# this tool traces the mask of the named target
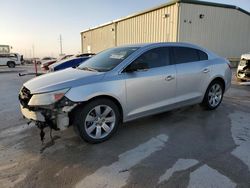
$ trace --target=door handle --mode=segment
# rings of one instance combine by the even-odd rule
[[[207,68],[203,69],[204,74],[205,73],[208,73],[210,70]]]
[[[166,77],[165,79],[166,81],[170,81],[175,78],[173,77],[175,76],[170,75]]]

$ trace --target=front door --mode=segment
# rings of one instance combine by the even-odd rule
[[[131,72],[124,72],[123,74],[126,84],[127,115],[128,119],[132,118],[131,119],[151,114],[160,112],[168,105],[173,103],[173,99],[175,95],[176,87],[176,74],[175,65],[171,65],[170,60],[170,51],[168,47],[162,47],[158,48],[155,48],[148,51],[143,54],[131,63],[143,63],[148,65],[148,69]]]

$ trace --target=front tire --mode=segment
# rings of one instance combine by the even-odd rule
[[[15,63],[13,62],[7,62],[7,66],[10,68],[15,68]]]
[[[214,81],[210,83],[205,94],[202,104],[202,106],[209,110],[213,110],[217,108],[220,104],[222,102],[224,91],[223,83],[220,82],[222,81],[215,80]]]
[[[99,143],[108,140],[116,131],[120,123],[121,117],[118,106],[111,100],[103,98],[100,98],[83,105],[77,110],[75,115],[74,118],[74,125],[78,131],[81,138],[88,142],[93,143]]]

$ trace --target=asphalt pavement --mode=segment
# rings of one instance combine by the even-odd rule
[[[81,140],[75,133],[72,127],[62,132],[53,132],[54,142],[50,141],[49,132],[46,132],[45,142],[42,146],[39,136],[39,130],[33,125],[27,125],[19,110],[18,93],[23,83],[34,76],[19,77],[17,73],[34,72],[33,66],[20,66],[12,70],[0,66],[0,143],[0,187],[40,187],[52,188],[59,187],[96,188],[143,187],[198,188],[202,187],[209,188],[250,187],[250,86],[240,84],[233,80],[231,89],[225,94],[221,107],[213,111],[203,110],[199,105],[195,105],[140,119],[122,125],[116,134],[109,141],[99,144],[89,144]]]

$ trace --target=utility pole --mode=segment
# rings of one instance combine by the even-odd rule
[[[35,74],[37,75],[38,70],[37,67],[37,63],[35,57],[35,47],[33,43],[32,45],[33,57],[33,61],[35,68]]]
[[[33,58],[35,57],[35,48],[34,43],[32,46]]]
[[[60,33],[60,39],[59,37],[60,43],[60,55],[62,55],[63,54],[62,49],[62,37]]]

